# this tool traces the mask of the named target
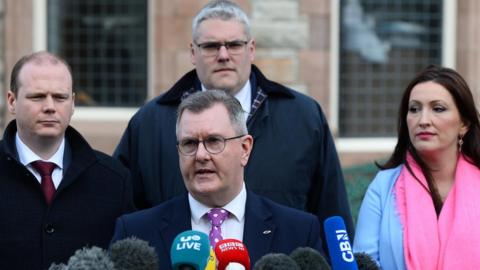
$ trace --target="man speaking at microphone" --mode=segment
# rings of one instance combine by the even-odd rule
[[[210,244],[214,247],[216,243],[224,238],[233,238],[244,242],[249,251],[251,264],[267,253],[289,253],[298,247],[311,247],[322,252],[318,219],[313,215],[280,205],[247,190],[244,181],[244,168],[247,164],[253,144],[253,138],[248,134],[244,112],[239,102],[233,97],[223,91],[211,90],[192,94],[183,100],[178,109],[176,131],[180,168],[188,194],[178,196],[155,207],[118,218],[113,241],[130,236],[135,236],[148,241],[157,251],[161,265],[166,267],[169,260],[169,248],[176,235],[187,230],[198,230],[209,235]]]

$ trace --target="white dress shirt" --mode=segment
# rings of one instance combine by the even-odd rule
[[[240,102],[240,103],[244,112],[245,112],[245,120],[247,120],[251,110],[251,105],[252,101],[251,100],[252,94],[250,81],[248,80],[238,93],[233,96]],[[202,85],[202,91],[206,91],[207,90],[203,84]]]
[[[232,238],[241,241],[243,240],[243,236],[245,216],[245,207],[247,195],[245,185],[244,183],[241,192],[231,201],[226,205],[222,207],[230,213],[228,218],[222,223],[221,228],[223,239],[230,239]],[[188,193],[188,198],[190,206],[192,230],[202,231],[208,235],[211,229],[211,224],[208,218],[207,214],[212,208],[205,205],[199,202]]]
[[[51,162],[57,165],[52,173],[52,178],[55,189],[57,189],[63,177],[63,160],[65,144],[65,139],[63,139],[58,149],[50,159],[44,160],[36,154],[25,144],[23,142],[17,132],[15,140],[17,152],[19,157],[19,161],[34,175],[37,180],[41,183],[41,175],[32,167],[31,163],[38,160]]]

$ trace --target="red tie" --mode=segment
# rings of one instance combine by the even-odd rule
[[[39,161],[35,161],[31,163],[31,164],[36,171],[40,173],[41,177],[41,183],[42,189],[47,203],[49,206],[53,198],[55,192],[55,188],[52,179],[52,173],[54,169],[56,166],[54,163],[50,162]]]

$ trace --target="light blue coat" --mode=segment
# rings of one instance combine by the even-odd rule
[[[397,211],[394,190],[394,186],[397,179],[403,166],[401,165],[395,168],[380,171],[370,185],[366,193],[361,206],[357,223],[353,248],[355,252],[366,252],[379,263],[382,269],[393,270],[402,270],[406,269],[405,265],[403,247],[403,231]]]

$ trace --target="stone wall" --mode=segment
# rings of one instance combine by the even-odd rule
[[[255,62],[265,74],[266,76],[303,92],[307,91],[305,83],[300,78],[299,74],[300,58],[299,56],[302,51],[308,48],[309,37],[308,36],[308,17],[304,15],[300,14],[298,1],[284,0],[253,0],[251,17],[253,34],[256,40],[257,49],[256,60]]]
[[[479,48],[480,40],[480,19],[478,15],[480,12],[480,2],[476,0],[458,0],[457,5],[457,25],[456,29],[457,33],[456,39],[457,55],[456,69],[465,79],[469,85],[474,95],[477,106],[478,107],[480,103],[480,78],[479,74],[480,68],[480,52]]]
[[[311,96],[319,102],[328,117],[330,113],[329,94],[329,77],[330,71],[329,67],[330,47],[330,0],[251,0],[251,11],[252,29],[257,42],[257,57],[255,62],[269,78],[292,87],[297,90]]]
[[[33,26],[32,17],[33,11],[32,0],[0,0],[2,8],[2,12],[0,17],[2,22],[0,28],[0,40],[2,41],[0,46],[1,62],[1,82],[0,86],[3,100],[6,96],[6,91],[9,86],[9,76],[15,62],[22,56],[32,52],[33,48]],[[1,123],[0,130],[3,130],[6,124],[14,117],[4,108],[0,115],[3,121]],[[2,101],[1,104],[6,105]]]

